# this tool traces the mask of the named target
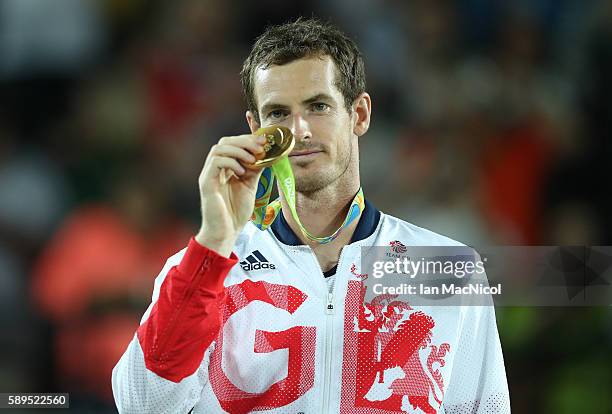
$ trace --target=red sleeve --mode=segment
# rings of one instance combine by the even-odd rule
[[[224,289],[223,282],[226,276],[238,260],[233,252],[229,259],[197,243],[192,237],[179,265],[171,268],[161,286],[159,298],[152,309],[149,318],[138,328],[137,335],[144,354],[146,367],[161,377],[174,382],[179,382],[196,371],[201,362],[206,350],[218,334],[220,327],[219,303],[224,300]]]

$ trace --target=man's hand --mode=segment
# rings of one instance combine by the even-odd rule
[[[236,136],[224,137],[211,148],[199,177],[199,185],[202,219],[202,227],[194,239],[199,243],[226,257],[230,255],[234,244],[240,232],[250,218],[254,207],[256,191],[263,168],[244,168],[251,165],[265,154],[263,147],[266,141],[265,137],[248,134]],[[224,177],[230,177],[227,181]]]

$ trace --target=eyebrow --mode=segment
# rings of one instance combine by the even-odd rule
[[[319,93],[307,99],[302,101],[302,105],[308,105],[318,101],[326,101],[328,102],[333,101],[333,98],[329,95],[325,93]],[[264,114],[273,110],[282,109],[288,109],[288,106],[286,105],[275,103],[268,103],[262,106],[261,113]]]
[[[317,101],[331,101],[334,99],[329,95],[324,93],[320,93],[316,95],[303,101],[302,100],[302,104],[307,105],[313,103]]]

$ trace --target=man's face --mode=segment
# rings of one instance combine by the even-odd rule
[[[290,128],[295,138],[295,146],[289,157],[296,180],[296,191],[301,192],[312,192],[323,188],[336,181],[344,174],[351,171],[351,163],[357,162],[356,142],[357,138],[353,131],[353,114],[349,114],[345,106],[343,96],[334,84],[336,76],[335,65],[329,57],[315,57],[297,60],[281,66],[272,66],[266,69],[258,68],[253,79],[261,126],[282,125]]]

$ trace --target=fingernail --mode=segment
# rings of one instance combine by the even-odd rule
[[[258,136],[256,142],[262,144],[266,142],[267,142],[266,137],[264,136]]]

